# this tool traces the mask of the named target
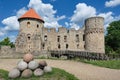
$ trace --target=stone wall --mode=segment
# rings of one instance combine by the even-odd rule
[[[93,52],[104,53],[104,29],[103,27],[104,23],[104,19],[101,17],[92,17],[85,20],[85,22],[84,27],[78,30],[72,29],[67,29],[63,27],[58,28],[57,32],[55,28],[46,28],[43,26],[43,22],[41,22],[35,19],[24,19],[20,21],[20,31],[16,40],[15,47],[16,45],[16,52],[20,52],[24,53],[29,52],[41,52],[45,50],[45,51],[52,50],[63,50],[80,51],[84,51]]]

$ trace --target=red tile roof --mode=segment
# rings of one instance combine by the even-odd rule
[[[29,10],[18,19],[29,18],[34,18],[42,21],[43,22],[45,21],[36,13],[34,9],[30,8],[32,9]]]

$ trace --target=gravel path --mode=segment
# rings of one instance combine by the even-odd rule
[[[81,63],[81,62],[70,61],[66,60],[67,61],[61,60],[46,60],[48,64],[49,65],[53,67],[55,67],[63,69],[72,74],[73,74],[81,80],[120,80],[120,70],[111,69],[105,68],[94,66],[90,64]],[[0,59],[0,69],[4,69],[10,71],[8,70],[12,70],[15,66],[16,67],[17,62],[21,59]]]

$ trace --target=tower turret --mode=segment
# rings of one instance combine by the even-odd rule
[[[104,24],[104,18],[102,17],[92,17],[85,20],[85,47],[86,51],[100,53],[105,53],[104,46],[104,26],[103,28]]]
[[[29,51],[31,52],[37,49],[37,50],[41,50],[41,40],[40,40],[42,36],[41,37],[42,31],[42,30],[44,22],[42,18],[31,8],[30,10],[29,10],[23,15],[18,19],[20,26],[20,30],[18,36],[16,40],[16,45],[15,43],[16,49],[16,51],[21,52],[29,52]]]

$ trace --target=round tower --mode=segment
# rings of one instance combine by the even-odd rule
[[[91,52],[101,53],[105,53],[104,44],[104,18],[102,17],[92,17],[85,20],[85,47],[86,51]]]
[[[20,29],[18,37],[21,37],[19,38],[23,37],[24,41],[23,39],[23,43],[22,40],[16,39],[16,50],[19,50],[18,53],[19,51],[20,53],[20,49],[25,51],[22,52],[31,52],[37,49],[40,50],[41,48],[41,39],[40,41],[41,38],[42,30],[44,23],[43,19],[31,8],[30,10],[29,10],[23,15],[18,19],[20,25]],[[23,34],[25,35],[22,35]],[[20,47],[21,46],[23,47]]]

